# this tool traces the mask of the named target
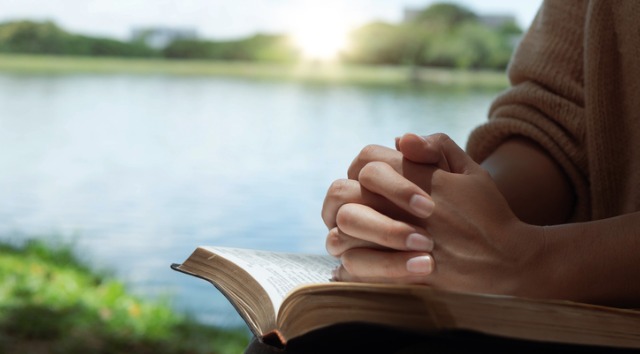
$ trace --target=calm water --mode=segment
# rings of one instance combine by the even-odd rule
[[[393,138],[409,131],[424,133],[446,132],[463,145],[471,128],[483,121],[494,92],[464,91],[440,91],[412,88],[376,88],[356,86],[325,86],[221,78],[109,75],[47,75],[33,76],[0,74],[0,236],[15,239],[37,235],[73,240],[79,252],[98,267],[112,269],[138,294],[151,297],[169,295],[176,308],[197,312],[203,321],[234,326],[241,321],[226,300],[207,283],[170,271],[169,263],[182,261],[198,244],[323,253],[326,230],[319,215],[324,193],[332,180],[345,176],[350,161],[364,145],[372,143],[393,146]]]

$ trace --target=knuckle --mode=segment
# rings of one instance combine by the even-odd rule
[[[398,248],[401,236],[404,232],[404,228],[397,223],[391,223],[382,228],[379,242],[384,245],[389,247]]]
[[[452,140],[451,139],[448,134],[442,133],[437,133],[432,135],[433,139],[438,142],[441,143],[447,142],[448,140]]]
[[[448,144],[451,139],[448,134],[442,133],[436,133],[429,136],[428,135],[428,140],[430,144],[431,145],[440,148]]]
[[[378,161],[373,161],[367,163],[361,170],[359,174],[359,181],[364,183],[369,182],[375,179],[380,175],[387,165],[386,163]]]
[[[352,204],[343,204],[338,210],[336,216],[336,220],[337,226],[341,229],[349,228],[354,222],[355,215]]]
[[[348,177],[351,179],[357,179],[361,169],[365,165],[370,161],[375,160],[374,156],[378,154],[380,147],[376,145],[366,145],[360,152],[353,161],[349,167],[348,172]]]
[[[344,194],[348,188],[349,183],[348,180],[344,179],[338,179],[340,180],[335,180],[330,186],[327,192],[327,199],[332,200],[338,200],[342,199]]]
[[[381,274],[380,275],[384,277],[393,277],[397,275],[395,271],[395,265],[392,257],[385,257],[383,258],[382,258],[379,265]]]
[[[343,242],[340,236],[340,234],[337,228],[333,228],[329,233],[327,237],[325,246],[328,253],[333,256],[336,257],[340,256]]]
[[[395,152],[401,157],[401,153],[383,146],[379,145],[372,144],[364,147],[353,161],[350,166],[348,170],[348,177],[351,179],[358,179],[360,172],[364,166],[371,162],[376,161],[381,161],[389,158],[391,150]]]
[[[351,251],[345,251],[340,257],[341,265],[342,263],[342,268],[347,272],[351,274],[353,274],[354,270],[354,264],[353,260],[352,253]]]
[[[358,156],[362,161],[370,161],[374,159],[374,158],[378,153],[381,147],[379,145],[371,144],[366,146],[361,150],[361,151]]]
[[[483,168],[479,168],[478,171],[479,174],[482,178],[493,179],[489,171]]]
[[[392,193],[397,196],[408,202],[413,195],[415,194],[419,194],[420,192],[419,187],[416,186],[412,183],[406,182],[408,183],[404,183],[400,184],[394,186],[393,189]]]
[[[449,174],[443,173],[445,171],[439,170],[435,170],[431,177],[431,184],[432,188],[434,188],[444,186],[448,183],[447,179],[450,177]]]
[[[350,185],[349,180],[341,179],[333,182],[329,188],[325,197],[322,208],[321,213],[322,218],[326,226],[330,228],[335,226],[337,209],[348,200],[348,193]]]

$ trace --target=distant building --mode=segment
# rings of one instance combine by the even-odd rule
[[[159,49],[163,49],[173,41],[178,40],[190,40],[199,38],[195,29],[185,28],[154,27],[153,27],[148,28],[134,28],[131,32],[131,41],[141,41],[153,48]]]

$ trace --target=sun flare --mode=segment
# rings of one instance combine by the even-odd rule
[[[298,14],[297,21],[292,32],[292,36],[294,43],[300,50],[305,58],[317,60],[331,60],[336,59],[339,53],[347,48],[348,44],[348,37],[351,27],[343,12],[336,9],[326,6],[318,8],[308,8],[302,13]]]

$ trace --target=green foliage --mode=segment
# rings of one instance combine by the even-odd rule
[[[209,59],[222,60],[255,61],[290,62],[297,58],[298,54],[294,48],[284,36],[268,35],[259,34],[248,38],[230,41],[176,40],[169,44],[163,51],[163,55],[168,58],[191,59]]]
[[[522,35],[523,31],[514,21],[510,21],[505,23],[498,28],[498,30],[501,35],[508,36],[517,36]]]
[[[160,55],[159,52],[149,47],[145,44],[140,42],[124,42],[107,38],[92,37],[77,35],[72,35],[66,40],[64,54],[71,55],[100,56],[127,57],[156,57]]]
[[[175,40],[168,45],[163,51],[163,55],[168,58],[180,59],[191,58],[207,58],[211,57],[211,50],[209,42],[200,41],[196,40]]]
[[[17,22],[11,22],[0,25],[0,50],[4,52],[34,53],[51,54],[61,54],[63,51],[64,43],[69,34],[64,31],[52,22],[37,23],[30,21],[19,21]]]
[[[250,38],[246,43],[247,47],[253,49],[253,57],[255,61],[278,62],[292,62],[300,58],[300,52],[295,47],[291,40],[287,36],[258,34]]]
[[[364,26],[352,32],[350,40],[350,49],[343,54],[343,58],[349,62],[369,64],[396,64],[403,61],[410,42],[404,35],[400,27],[395,25],[381,22],[375,22]]]
[[[511,55],[511,48],[507,40],[498,33],[478,23],[468,22],[452,31],[437,35],[423,53],[423,64],[442,67],[453,67],[465,69],[491,68],[498,69],[506,67]]]
[[[158,52],[139,42],[124,42],[112,39],[70,34],[51,22],[18,21],[0,24],[0,52],[15,53],[49,54],[64,55],[103,56],[140,57],[151,57],[158,56]]]
[[[349,50],[342,54],[343,59],[352,63],[376,64],[391,65],[411,65],[420,62],[420,56],[431,34],[422,27],[408,24],[395,25],[382,22],[375,22],[357,29],[351,33],[350,41],[351,45]]]
[[[174,313],[166,304],[147,302],[128,294],[123,284],[110,277],[93,272],[75,257],[69,247],[50,247],[41,242],[29,242],[22,247],[0,245],[0,352],[85,353],[115,353],[124,352],[147,353],[236,353],[246,346],[248,339],[243,331],[222,330],[197,324],[192,320]]]
[[[409,22],[398,25],[379,23],[368,24],[354,31],[351,36],[351,48],[342,56],[347,62],[355,63],[381,64],[442,67],[465,69],[477,69],[481,68],[502,69],[508,64],[516,37],[522,32],[514,22],[510,22],[495,30],[479,22],[477,16],[469,10],[450,3],[439,3],[431,6],[421,12]]]
[[[452,28],[467,22],[476,21],[478,16],[470,10],[461,6],[451,3],[436,3],[421,11],[412,21],[413,23],[431,25],[442,26],[446,28]]]
[[[502,69],[506,67],[516,42],[522,31],[515,22],[508,22],[497,28],[492,28],[480,22],[478,16],[468,9],[451,3],[436,3],[421,11],[410,21],[398,24],[375,22],[363,26],[353,31],[350,36],[350,47],[340,55],[345,63],[357,64],[420,66],[433,66],[466,69],[488,68],[493,69]],[[60,55],[164,58],[285,63],[293,63],[301,58],[300,53],[286,36],[258,34],[247,38],[225,41],[187,40],[175,40],[162,50],[156,50],[149,47],[142,41],[125,42],[112,39],[85,36],[67,33],[52,22],[19,21],[0,24],[0,52]]]

